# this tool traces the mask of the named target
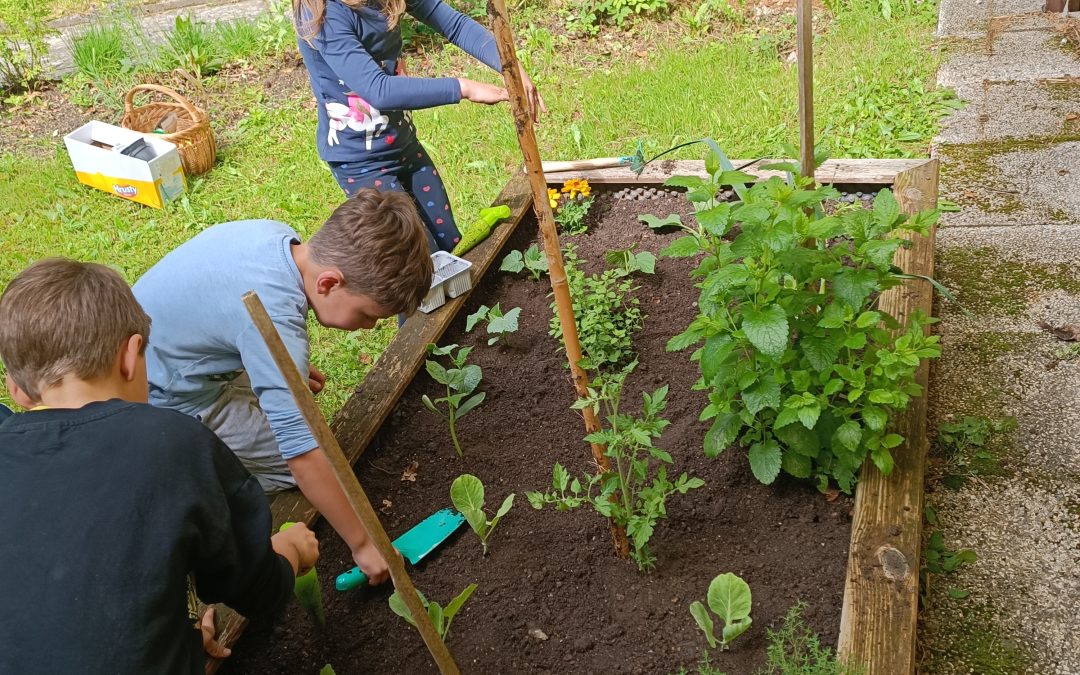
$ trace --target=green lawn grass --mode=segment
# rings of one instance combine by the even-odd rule
[[[59,255],[112,264],[132,282],[167,252],[209,225],[241,218],[273,218],[289,223],[303,235],[311,233],[343,198],[315,151],[315,117],[308,93],[271,103],[258,85],[231,88],[230,105],[241,121],[218,129],[221,149],[215,170],[191,183],[188,195],[160,211],[130,203],[77,184],[60,137],[52,140],[53,150],[46,158],[0,154],[0,286],[32,260]],[[795,69],[751,36],[739,33],[720,40],[682,40],[669,36],[664,45],[649,44],[648,63],[634,61],[631,48],[611,57],[553,42],[551,35],[535,28],[523,31],[526,56],[551,112],[537,130],[543,156],[558,159],[627,154],[640,139],[651,152],[707,135],[716,138],[729,155],[748,158],[781,153],[784,145],[797,143],[797,90]],[[931,52],[933,24],[926,16],[894,16],[889,22],[872,10],[851,10],[834,17],[816,43],[817,128],[833,156],[888,157],[922,155],[946,102],[931,88],[937,64]],[[440,167],[460,222],[465,223],[492,200],[521,160],[508,108],[464,104],[417,112],[414,117],[422,139]],[[322,397],[324,412],[335,412],[394,334],[392,321],[374,330],[351,336],[313,326],[313,361],[328,374],[328,387]],[[494,81],[497,75],[469,66],[453,49],[431,53],[423,68],[437,73],[457,72]],[[700,149],[689,149],[681,157],[702,157]]]

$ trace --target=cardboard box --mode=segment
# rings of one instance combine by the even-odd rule
[[[178,152],[175,145],[152,134],[146,134],[96,121],[92,121],[65,136],[64,140],[78,179],[82,183],[126,199],[159,208],[185,191],[186,181]],[[122,154],[122,150],[141,138],[154,151],[155,157],[149,161]]]

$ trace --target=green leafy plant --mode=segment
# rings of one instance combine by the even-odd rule
[[[943,423],[939,426],[936,444],[942,464],[941,470],[942,482],[951,489],[958,489],[964,485],[971,476],[984,475],[1001,475],[1002,469],[999,461],[987,446],[994,436],[1015,431],[1017,424],[1015,417],[1007,417],[995,420],[981,417],[965,416],[959,422]]]
[[[69,48],[76,71],[100,86],[112,79],[131,71],[135,64],[129,49],[130,42],[123,28],[116,22],[101,22],[92,24],[80,34],[70,40]]]
[[[726,650],[734,640],[749,628],[752,622],[750,615],[751,607],[751,591],[749,585],[737,575],[729,572],[716,576],[710,583],[707,594],[708,610],[701,601],[694,601],[690,606],[690,613],[705,635],[710,647],[714,648],[719,644],[721,650]],[[724,623],[719,640],[715,635],[713,618],[709,613],[709,608]]]
[[[579,235],[587,232],[588,226],[585,220],[595,198],[589,197],[587,198],[566,200],[562,202],[554,215],[554,220],[560,226],[561,231],[569,235]]]
[[[585,441],[602,445],[611,464],[611,470],[584,477],[584,483],[576,478],[571,480],[568,470],[556,462],[553,471],[552,489],[547,492],[527,492],[527,499],[536,510],[550,503],[558,510],[570,510],[587,504],[625,529],[633,548],[631,555],[641,571],[655,567],[655,558],[649,550],[648,543],[659,520],[666,517],[666,500],[675,493],[684,494],[705,484],[700,478],[691,478],[684,472],[674,482],[668,478],[666,466],[673,462],[669,453],[655,446],[652,441],[659,438],[670,422],[659,416],[666,407],[667,385],[650,394],[643,392],[642,417],[636,418],[619,411],[625,377],[638,365],[634,361],[619,373],[599,376],[589,385],[587,397],[578,400],[572,407],[579,410],[589,408],[605,419],[607,427],[585,436]]]
[[[644,323],[638,298],[633,295],[636,288],[625,268],[608,269],[601,273],[588,275],[580,267],[580,262],[572,247],[567,247],[564,259],[567,281],[578,326],[579,339],[587,366],[597,369],[612,367],[627,362],[633,355],[632,336]],[[554,301],[551,305],[553,313],[549,326],[549,334],[561,341],[562,332]]]
[[[679,15],[691,33],[699,35],[705,34],[718,23],[729,24],[735,26],[739,26],[746,23],[745,0],[699,0],[695,6],[685,7]]]
[[[463,514],[472,529],[480,539],[485,557],[488,550],[488,539],[499,522],[509,511],[513,505],[515,494],[511,493],[506,497],[493,518],[489,521],[483,509],[485,494],[484,486],[478,477],[469,474],[463,474],[454,480],[450,489],[451,500],[457,510]]]
[[[675,176],[667,183],[684,187],[695,208],[696,227],[680,225],[688,234],[672,242],[662,253],[675,257],[702,256],[694,275],[700,289],[699,314],[685,331],[669,340],[670,352],[703,343],[692,355],[703,374],[695,388],[709,390],[709,401],[699,419],[712,421],[704,440],[705,453],[713,458],[737,440],[747,451],[752,472],[763,483],[772,483],[782,470],[796,478],[816,478],[822,490],[834,479],[843,491],[850,493],[858,470],[868,455],[885,475],[893,469],[891,450],[905,441],[901,435],[887,431],[889,417],[923,392],[914,377],[921,359],[939,356],[938,336],[927,336],[923,328],[936,320],[915,312],[904,327],[877,305],[882,291],[902,283],[902,271],[892,266],[893,255],[906,241],[896,235],[905,232],[926,233],[937,217],[936,210],[906,217],[889,190],[879,191],[873,210],[853,209],[825,217],[820,204],[839,195],[831,186],[810,189],[803,178],[790,185],[777,177],[746,188],[749,177],[734,170],[716,146],[705,163],[711,177]],[[716,196],[723,185],[732,185],[739,200],[721,203]],[[791,165],[776,165],[791,172]]]
[[[19,89],[30,88],[42,77],[48,53],[47,38],[56,32],[48,26],[46,12],[42,11],[41,3],[30,0],[0,0],[0,89]]]
[[[669,0],[578,0],[578,4],[572,4],[567,14],[567,27],[569,31],[589,35],[595,35],[603,23],[622,28],[630,18],[658,13],[667,10],[670,5]]]
[[[608,251],[605,256],[606,261],[611,265],[623,270],[628,274],[639,272],[652,275],[655,271],[656,259],[655,255],[647,251],[635,252],[636,244],[626,249]]]
[[[426,394],[422,396],[422,401],[429,410],[447,421],[452,441],[458,456],[462,457],[463,453],[458,437],[456,427],[458,421],[482,402],[486,396],[485,392],[473,393],[482,381],[482,369],[474,364],[465,364],[472,347],[463,347],[452,353],[459,346],[454,344],[439,348],[434,343],[426,345],[428,353],[434,356],[449,356],[452,367],[446,368],[436,360],[426,360],[425,365],[428,373],[436,381],[446,387],[446,396],[432,401]],[[445,404],[446,412],[439,410],[438,404]]]
[[[191,18],[180,15],[176,17],[173,31],[167,37],[167,60],[170,67],[183,68],[199,79],[218,71],[224,63],[224,53],[220,44],[206,25]]]
[[[468,586],[444,608],[436,602],[430,601],[417,589],[417,593],[440,637],[445,640],[448,633],[453,619],[476,589],[478,584],[474,583]],[[398,591],[394,591],[389,600],[389,605],[392,611],[415,628],[416,624],[411,612]]]
[[[500,270],[519,274],[524,268],[528,270],[534,280],[539,280],[540,276],[548,271],[548,263],[545,255],[534,242],[524,252],[515,250],[505,256],[500,266]]]
[[[488,339],[487,343],[490,347],[500,340],[506,343],[508,335],[518,330],[518,321],[521,310],[520,306],[508,310],[504,315],[499,303],[492,307],[483,305],[475,312],[467,316],[465,331],[470,333],[480,321],[486,321],[486,328],[487,334],[493,336]]]
[[[811,631],[803,616],[806,605],[802,602],[798,602],[788,610],[780,627],[776,630],[767,629],[768,645],[766,649],[766,665],[758,671],[758,675],[859,675],[864,672],[861,668],[853,667],[841,662],[833,650],[821,645],[819,637]]]
[[[923,551],[920,584],[921,595],[924,604],[929,595],[931,584],[935,576],[951,574],[964,565],[976,562],[977,558],[976,552],[970,549],[952,550],[946,548],[943,536],[941,531],[934,531],[929,537]],[[954,599],[964,599],[970,594],[967,590],[953,587],[948,589],[949,596]]]

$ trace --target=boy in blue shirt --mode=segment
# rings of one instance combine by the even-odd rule
[[[294,574],[314,566],[319,548],[311,531],[299,526],[271,537],[270,512],[260,486],[213,433],[188,416],[148,406],[145,352],[151,323],[121,277],[105,266],[52,258],[36,263],[15,278],[0,297],[0,357],[7,371],[6,386],[14,401],[29,411],[0,420],[0,526],[0,565],[10,581],[4,592],[7,611],[0,613],[0,673],[203,673],[204,645],[217,656],[229,655],[212,643],[212,615],[198,627],[189,612],[187,578],[192,575],[198,596],[206,603],[225,602],[251,618],[277,611],[291,596]]]
[[[259,295],[300,372],[307,375],[313,393],[321,390],[325,377],[309,363],[307,315],[310,310],[321,325],[348,330],[373,327],[379,319],[414,311],[429,289],[433,272],[425,230],[408,195],[365,189],[338,207],[317,233],[304,243],[290,226],[270,220],[239,221],[212,226],[165,256],[134,285],[134,293],[153,320],[156,338],[147,351],[151,403],[199,418],[231,448],[268,493],[297,486],[350,546],[354,561],[374,584],[389,578],[388,567],[350,506],[325,455],[312,436],[268,350],[240,300],[245,291],[254,290]]]

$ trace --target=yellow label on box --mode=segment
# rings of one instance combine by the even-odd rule
[[[162,208],[163,204],[159,190],[160,181],[153,182],[112,177],[99,173],[91,173],[76,171],[77,178],[81,183],[154,208]]]

